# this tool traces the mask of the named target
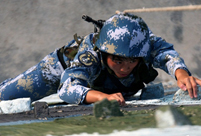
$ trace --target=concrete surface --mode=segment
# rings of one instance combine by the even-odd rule
[[[28,111],[32,110],[31,109],[31,99],[29,98],[20,98],[18,99],[11,100],[5,101],[1,101],[0,104],[0,114],[7,114],[18,113]]]
[[[139,0],[95,0],[29,0],[0,0],[0,63],[0,82],[10,77],[14,77],[36,64],[44,57],[55,49],[62,46],[71,40],[75,33],[82,36],[88,34],[93,31],[93,25],[86,22],[81,19],[82,15],[86,14],[96,19],[106,19],[115,13],[116,9],[122,11],[126,9],[161,7],[189,5],[196,5],[201,4],[201,0]],[[200,29],[201,21],[201,10],[196,11],[164,12],[138,13],[136,14],[142,17],[146,21],[148,25],[155,34],[164,38],[169,42],[174,44],[175,48],[184,59],[187,65],[194,75],[201,77],[200,69],[201,65],[200,60],[201,62],[201,33]],[[166,74],[160,72],[159,77],[156,79],[162,81],[172,80],[172,78]]]
[[[180,102],[185,101],[183,102],[187,101],[200,100],[201,100],[201,87],[200,86],[196,86],[198,87],[197,98],[193,98],[193,100],[189,95],[188,91],[184,91],[181,89],[180,89],[174,94],[173,99],[174,102]]]

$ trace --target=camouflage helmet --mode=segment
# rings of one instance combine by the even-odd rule
[[[146,57],[148,54],[150,46],[149,43],[149,32],[148,28],[146,24],[140,17],[130,14],[125,14],[119,13],[121,14],[116,14],[111,17],[107,20],[105,22],[98,35],[97,36],[95,44],[99,49],[101,51],[107,53],[124,57]]]

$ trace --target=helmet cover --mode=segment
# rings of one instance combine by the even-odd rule
[[[120,13],[121,14],[116,14],[111,17],[107,20],[105,22],[96,39],[95,45],[99,48],[100,51],[107,53],[124,57],[146,57],[148,54],[150,49],[149,40],[149,30],[145,22],[139,17],[128,13],[124,14]]]

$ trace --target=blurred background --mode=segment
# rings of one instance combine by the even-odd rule
[[[95,19],[107,19],[114,14],[116,10],[123,11],[127,9],[149,8],[191,5],[197,5],[201,4],[201,0],[0,0],[0,76],[0,82],[8,78],[16,76],[36,64],[48,54],[58,48],[64,45],[73,39],[73,35],[76,33],[81,36],[85,36],[93,31],[93,25],[86,22],[80,17],[84,14],[88,15]],[[155,12],[149,12],[133,13],[142,17],[156,36],[160,36],[170,43],[174,44],[174,47],[185,61],[186,64],[191,72],[196,76],[201,77],[200,67],[201,68],[201,24],[201,10],[195,10],[191,11],[177,11]],[[160,74],[156,81],[169,81],[174,79],[159,69]]]

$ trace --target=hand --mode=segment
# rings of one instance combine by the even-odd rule
[[[123,106],[126,105],[125,102],[125,100],[120,92],[119,93],[109,94],[107,97],[108,100],[117,100],[119,104],[119,105]]]
[[[125,101],[121,93],[120,92],[118,93],[108,94],[95,90],[92,90],[88,91],[88,92],[85,98],[84,102],[90,104],[88,103],[92,103],[103,100],[105,98],[107,98],[109,100],[117,100],[119,104],[119,105],[123,106],[125,105]]]
[[[177,83],[178,87],[182,88],[181,89],[186,91],[187,90],[188,90],[189,96],[192,98],[197,98],[197,94],[198,90],[197,85],[201,85],[201,80],[195,77],[191,76],[189,76],[187,72],[185,70],[181,69],[177,69],[175,73],[175,75],[177,78]]]

